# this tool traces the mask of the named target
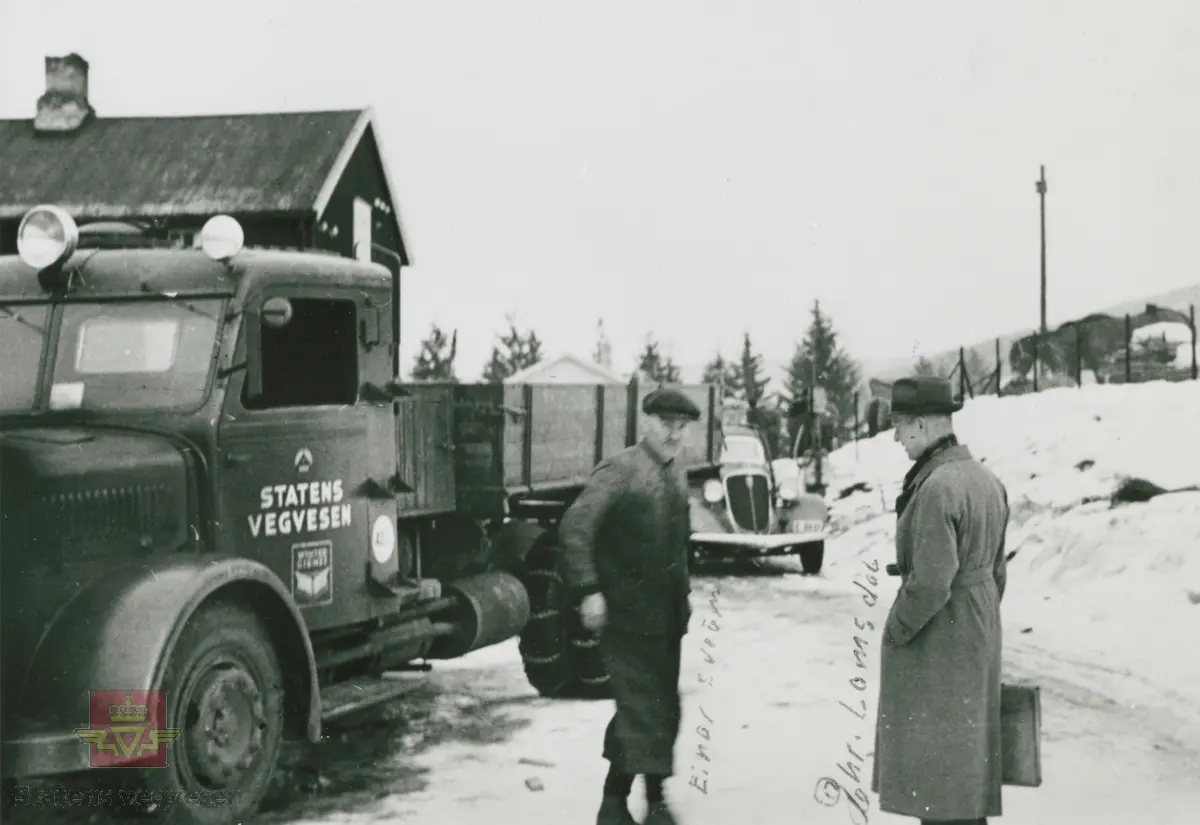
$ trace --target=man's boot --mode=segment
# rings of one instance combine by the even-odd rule
[[[628,808],[627,799],[615,796],[605,795],[602,799],[597,818],[597,825],[637,825]]]
[[[644,825],[676,825],[677,821],[665,801],[649,802],[647,815],[644,821]]]

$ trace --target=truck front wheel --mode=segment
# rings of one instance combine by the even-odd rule
[[[256,811],[270,787],[282,745],[284,724],[282,671],[267,632],[255,613],[236,604],[218,603],[202,607],[186,627],[170,657],[165,681],[168,727],[180,730],[172,746],[167,769],[146,770],[141,780],[162,791],[166,803],[161,813],[168,822],[211,825],[245,821]]]
[[[552,698],[577,698],[600,699],[609,697],[609,678],[600,652],[598,636],[583,627],[575,604],[571,603],[559,571],[560,553],[548,542],[541,539],[527,555],[525,583],[529,593],[531,612],[530,619],[522,633],[519,646],[527,678],[540,695]]]

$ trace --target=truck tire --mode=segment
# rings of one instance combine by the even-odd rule
[[[521,635],[519,646],[527,679],[540,695],[550,698],[601,699],[610,697],[609,677],[600,652],[598,635],[587,630],[582,624],[576,606],[567,598],[567,591],[559,571],[560,553],[547,537],[539,540],[526,558],[526,585],[529,595],[531,610],[530,619]]]
[[[137,781],[152,792],[161,791],[168,801],[159,811],[159,818],[174,825],[224,825],[250,819],[269,791],[279,758],[284,733],[283,674],[268,634],[255,613],[239,605],[220,602],[204,606],[192,617],[170,655],[163,687],[167,692],[167,727],[179,730],[178,738],[170,746],[167,768],[140,770]]]
[[[800,555],[803,573],[807,575],[814,575],[819,574],[822,568],[825,544],[824,540],[807,544],[801,546],[800,551]]]

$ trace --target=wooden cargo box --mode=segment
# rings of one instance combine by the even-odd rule
[[[655,387],[639,385],[590,385],[408,384],[412,397],[401,399],[398,420],[401,475],[416,491],[401,497],[401,507],[409,514],[447,512],[455,509],[481,517],[497,515],[510,495],[564,494],[585,483],[598,461],[636,442],[644,430],[641,401]],[[716,388],[705,384],[682,387],[702,411],[702,420],[690,428],[680,460],[689,472],[710,468],[717,462],[719,411]]]

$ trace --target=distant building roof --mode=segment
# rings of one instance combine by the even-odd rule
[[[514,374],[505,379],[505,383],[513,384],[528,383],[537,383],[547,379],[552,380],[556,370],[565,367],[588,375],[594,383],[615,384],[623,384],[627,382],[621,376],[599,364],[569,353],[565,353],[541,361]]]

